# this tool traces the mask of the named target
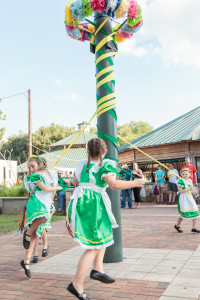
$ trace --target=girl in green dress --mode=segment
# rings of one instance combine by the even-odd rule
[[[31,256],[35,243],[37,236],[41,236],[40,230],[37,229],[43,224],[49,222],[51,217],[50,212],[52,201],[51,197],[52,197],[54,191],[63,189],[56,184],[57,173],[55,171],[47,170],[46,169],[47,164],[45,159],[37,156],[33,156],[28,160],[29,179],[27,183],[28,185],[30,181],[30,186],[32,193],[29,199],[26,204],[25,225],[26,230],[24,230],[23,243],[24,248],[26,249],[25,254],[25,259],[20,262],[20,263],[24,270],[27,277],[31,277],[29,266]]]
[[[189,177],[190,177],[190,170],[187,168],[183,168],[180,172],[181,175],[183,179],[179,179],[177,183],[179,189],[178,198],[178,211],[180,216],[179,217],[177,223],[174,227],[177,231],[177,232],[181,233],[183,232],[181,228],[180,227],[181,224],[183,219],[191,219],[193,222],[193,226],[191,230],[191,232],[198,233],[200,233],[200,230],[197,230],[196,227],[197,223],[197,219],[200,217],[199,213],[199,209],[192,195],[192,193],[196,193],[195,189],[194,189],[192,181]]]
[[[106,191],[106,186],[118,190],[136,187],[143,187],[143,179],[136,179],[133,181],[128,181],[116,180],[116,162],[104,158],[107,151],[106,145],[102,139],[98,138],[93,138],[88,143],[88,161],[84,160],[79,162],[76,168],[73,183],[74,185],[78,185],[75,190],[68,207],[67,220],[67,226],[68,230],[76,242],[86,249],[78,264],[77,271],[73,283],[70,283],[67,288],[70,293],[74,295],[79,299],[86,300],[88,299],[83,291],[83,286],[85,278],[92,264],[94,263],[94,267],[90,274],[90,278],[106,283],[113,283],[115,280],[106,274],[103,269],[103,260],[106,247],[111,246],[114,242],[112,228],[118,227],[114,216],[111,209],[111,203]]]

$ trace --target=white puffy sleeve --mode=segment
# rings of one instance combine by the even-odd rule
[[[87,164],[87,160],[81,160],[77,165],[75,171],[75,175],[78,181],[80,182],[81,174],[82,171],[85,164],[86,165]]]
[[[27,175],[24,179],[24,185],[27,191],[30,192],[30,183],[29,185],[30,180],[30,176]]]
[[[52,170],[48,170],[48,172],[49,172],[53,182],[54,186],[57,186],[58,184],[58,176],[57,172]]]
[[[116,179],[117,170],[116,169],[116,163],[113,161],[109,160],[105,160],[104,163],[102,170],[102,174],[101,179],[104,179],[102,178],[106,177],[113,175]]]

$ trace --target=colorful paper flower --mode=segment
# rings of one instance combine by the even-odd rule
[[[116,8],[115,14],[115,18],[120,18],[125,17],[128,11],[128,2],[126,0],[122,0],[120,5],[119,6],[117,10]]]
[[[82,0],[83,9],[83,13],[84,17],[86,17],[91,16],[94,12],[94,11],[91,5],[90,0]]]
[[[138,17],[139,7],[136,1],[134,0],[129,0],[128,16],[130,19],[135,18],[137,18]]]
[[[114,12],[118,3],[118,0],[107,0],[105,11],[105,14],[109,16],[114,17]]]
[[[127,21],[128,25],[131,26],[135,26],[142,18],[142,11],[140,6],[139,5],[139,9],[137,18],[129,18],[129,16],[128,14]]]
[[[82,2],[81,0],[76,0],[72,2],[70,6],[71,10],[71,14],[73,18],[77,19],[79,21],[84,21],[83,7]]]
[[[132,34],[128,34],[122,30],[119,31],[119,36],[124,37],[122,38],[128,39],[132,37],[133,36],[133,32]]]
[[[73,1],[74,0],[70,0],[66,6],[65,11],[65,23],[71,25],[76,25],[74,26],[78,25],[78,21],[74,18],[73,18],[71,14],[71,10],[70,6]]]
[[[100,13],[102,13],[104,11],[105,7],[105,0],[91,0],[91,5],[94,11],[96,11]]]
[[[116,32],[113,36],[114,41],[118,43],[122,42],[126,39],[132,37],[141,27],[143,23],[142,16],[142,11],[140,7],[135,0],[70,0],[66,6],[65,11],[65,24],[66,30],[68,35],[73,38],[80,41],[88,41],[94,44],[95,36],[94,34],[95,30],[95,26],[87,22],[84,22],[85,18],[91,16],[95,12],[105,13],[105,15],[117,18],[126,17],[127,15],[127,21],[121,28],[121,24],[119,24],[112,30]]]

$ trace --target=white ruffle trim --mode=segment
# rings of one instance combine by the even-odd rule
[[[118,228],[119,226],[117,223],[116,224],[112,224],[112,228]]]
[[[101,249],[106,248],[114,244],[114,240],[110,241],[109,243],[97,246],[90,246],[82,244],[82,243],[78,238],[74,238],[74,241],[80,244],[80,246],[84,248],[85,249],[96,250],[94,249],[98,250]]]
[[[113,175],[114,175],[115,179],[116,177],[116,173],[112,172],[110,172],[106,174],[102,174],[101,179],[103,179],[103,177],[107,177]]]

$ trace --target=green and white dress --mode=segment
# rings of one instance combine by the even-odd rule
[[[182,218],[191,219],[199,218],[199,210],[197,205],[193,197],[191,192],[187,192],[183,193],[179,193],[178,196],[178,208],[179,214]],[[179,179],[177,183],[178,187],[182,187],[184,189],[188,189],[193,186],[191,179],[188,180],[188,183],[186,183],[183,179]]]
[[[69,232],[77,243],[78,242],[83,248],[90,249],[99,249],[111,246],[114,242],[112,228],[117,228],[118,226],[111,209],[111,203],[106,191],[107,185],[104,179],[107,176],[116,176],[116,163],[110,160],[104,160],[102,167],[99,166],[99,162],[91,161],[89,165],[89,172],[86,172],[87,164],[87,160],[82,160],[77,166],[75,172],[76,177],[79,182],[79,186],[76,187],[69,203],[67,217],[67,227]]]
[[[47,222],[38,227],[37,232],[38,237],[42,237],[41,236],[42,233],[45,228],[49,228],[51,227],[50,222],[51,217],[50,213],[54,206],[53,207],[53,202],[52,198],[53,192],[45,192],[40,189],[36,184],[37,182],[42,181],[45,185],[50,186],[57,186],[58,181],[57,172],[49,170],[47,171],[51,179],[44,174],[42,173],[32,173],[31,176],[26,176],[24,183],[26,188],[29,192],[33,192],[26,205],[26,214],[25,225],[27,229],[29,228],[34,220],[38,218],[45,217],[47,220]]]

